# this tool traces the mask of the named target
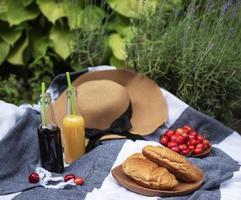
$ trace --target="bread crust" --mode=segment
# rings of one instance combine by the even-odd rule
[[[181,181],[189,183],[197,181],[199,181],[202,176],[202,170],[196,166],[191,164],[185,157],[165,147],[148,145],[142,149],[142,154],[152,161],[162,167],[164,167],[170,172],[175,175],[178,180]]]
[[[170,190],[177,185],[178,185],[178,182],[173,174],[169,173],[168,170],[154,163],[148,159],[140,153],[138,154],[133,154],[132,156],[128,157],[126,161],[122,164],[122,168],[125,174],[132,178],[135,182],[143,186],[150,188],[157,189]]]

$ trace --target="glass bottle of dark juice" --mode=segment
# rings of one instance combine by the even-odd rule
[[[39,147],[40,151],[40,155],[42,167],[49,171],[59,173],[64,173],[63,154],[62,150],[61,133],[60,128],[56,125],[55,120],[55,118],[50,96],[47,92],[45,99],[42,96],[41,101],[45,101],[45,104],[50,110],[47,122],[44,125],[43,123],[39,126],[38,131]]]

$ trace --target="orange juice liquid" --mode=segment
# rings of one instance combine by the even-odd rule
[[[65,162],[69,164],[81,157],[85,152],[85,135],[84,120],[82,116],[78,115],[67,115],[63,120],[63,130],[64,148]]]

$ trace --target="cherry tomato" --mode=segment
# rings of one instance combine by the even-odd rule
[[[162,138],[161,136],[160,142],[162,145],[167,146],[167,145],[169,141],[168,137],[164,136]]]
[[[193,152],[194,152],[195,155],[201,154],[203,151],[201,148],[195,148]]]
[[[178,146],[175,146],[171,147],[171,149],[172,150],[178,153],[180,152],[180,150]]]
[[[180,134],[185,138],[186,141],[188,138],[188,134],[184,132],[185,133]]]
[[[177,142],[177,135],[173,135],[172,137],[171,135],[171,141],[173,142]]]
[[[188,148],[186,144],[180,144],[179,147],[180,150],[182,151]]]
[[[184,130],[182,128],[178,128],[177,130],[176,128],[176,132],[180,133],[180,134],[184,133]]]
[[[178,136],[182,135],[182,133],[175,131],[175,134],[174,135]]]
[[[178,144],[184,144],[185,142],[185,138],[181,135],[179,136],[177,136],[176,141]]]
[[[204,146],[202,143],[200,143],[196,145],[196,148],[199,148],[203,150]]]
[[[197,139],[201,141],[205,140],[203,139],[205,138],[201,135],[197,135]]]
[[[186,155],[190,154],[190,150],[188,149],[184,149],[183,151],[182,149],[182,154],[185,155]]]
[[[189,135],[192,135],[196,137],[197,135],[196,131],[191,131],[190,130]]]
[[[183,130],[188,133],[188,132],[192,131],[192,128],[188,125],[187,124],[183,126]]]
[[[210,148],[211,144],[210,143],[207,139],[204,139],[203,142],[204,146],[208,148]]]
[[[189,149],[192,151],[196,148],[195,147],[194,145],[189,145],[188,148]]]
[[[74,180],[75,184],[78,185],[83,185],[84,183],[84,179],[81,177],[76,177]]]
[[[66,182],[72,179],[75,179],[75,175],[73,174],[68,174],[64,176],[64,182]]]
[[[197,144],[197,140],[193,139],[192,139],[188,142],[190,142],[190,145],[196,145]]]
[[[196,136],[194,135],[188,135],[188,137],[191,141],[191,139],[196,139]]]
[[[170,138],[171,138],[172,134],[173,136],[175,132],[172,130],[167,130],[165,133],[166,136]]]
[[[40,181],[40,177],[38,173],[34,172],[30,174],[28,178],[30,183],[38,183]]]
[[[167,146],[170,148],[178,146],[178,143],[176,142],[171,142],[173,141],[169,142]]]

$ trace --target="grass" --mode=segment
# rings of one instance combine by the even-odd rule
[[[91,66],[96,66],[104,63],[108,63],[108,61],[110,54],[110,50],[108,44],[108,25],[110,21],[112,16],[110,12],[110,10],[108,10],[106,2],[102,1],[94,0],[85,0],[85,3],[96,5],[98,5],[104,12],[105,10],[105,16],[102,21],[101,25],[90,28],[87,26],[84,28],[79,29],[75,30],[75,35],[74,39],[75,39],[73,48],[73,52],[74,52],[71,57],[71,62],[72,60],[73,65],[77,64],[77,66],[88,67]],[[89,13],[85,13],[90,16],[91,19],[91,12]],[[77,67],[75,70],[81,69]]]
[[[239,45],[241,41],[241,10],[239,2],[229,6],[224,2],[219,1],[219,4],[205,5],[200,5],[193,1],[184,13],[182,9],[177,10],[172,14],[163,12],[162,7],[158,7],[155,14],[142,17],[142,20],[132,22],[135,29],[135,36],[131,43],[127,44],[128,60],[128,66],[133,69],[147,75],[157,81],[163,87],[169,90],[183,100],[195,108],[212,116],[222,121],[233,128],[237,128],[241,118],[240,112],[241,108],[241,49]]]

